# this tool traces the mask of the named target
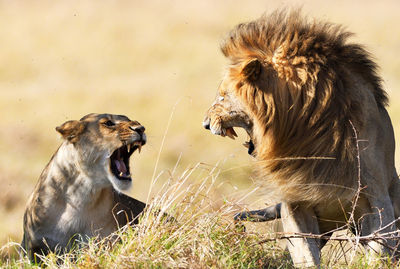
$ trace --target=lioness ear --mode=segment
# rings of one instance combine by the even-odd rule
[[[60,133],[63,137],[65,139],[73,143],[78,141],[79,137],[79,136],[84,130],[86,125],[84,122],[75,120],[70,120],[72,121],[68,121],[57,127],[56,126],[56,131]]]
[[[244,66],[241,72],[244,77],[248,80],[251,81],[255,81],[259,78],[261,71],[261,66],[262,68],[260,61],[257,59],[252,59],[244,64]]]

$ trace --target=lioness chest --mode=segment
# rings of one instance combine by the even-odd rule
[[[113,199],[112,188],[105,188],[96,193],[82,182],[86,180],[82,178],[75,180],[81,183],[67,187],[65,194],[60,193],[56,196],[49,194],[54,192],[55,187],[49,184],[41,187],[42,194],[39,200],[35,201],[36,222],[40,228],[37,232],[50,242],[57,242],[62,245],[67,245],[71,238],[79,235],[83,235],[81,239],[85,241],[89,237],[97,236],[104,237],[116,230],[116,223],[112,215]]]

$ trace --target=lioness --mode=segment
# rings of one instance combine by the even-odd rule
[[[141,148],[146,142],[145,128],[138,121],[131,121],[127,116],[106,114],[89,114],[78,120],[68,121],[56,128],[64,140],[43,171],[35,188],[28,201],[24,217],[24,234],[22,245],[31,260],[35,260],[35,253],[45,254],[50,250],[68,250],[74,243],[74,238],[80,237],[84,240],[93,236],[105,237],[117,230],[119,226],[132,222],[137,222],[137,217],[145,208],[146,204],[123,194],[119,191],[128,189],[132,183],[129,160],[134,151]]]
[[[400,217],[400,183],[394,165],[394,137],[392,125],[385,107],[388,102],[387,96],[381,85],[381,79],[377,73],[377,67],[363,46],[348,42],[349,33],[344,31],[340,26],[316,21],[309,22],[297,12],[277,12],[248,23],[240,24],[230,31],[221,48],[223,53],[231,62],[219,87],[216,99],[207,112],[203,126],[214,134],[235,138],[234,126],[244,128],[251,138],[246,145],[250,154],[255,156],[260,174],[260,182],[267,200],[275,199],[277,205],[265,209],[239,213],[235,219],[251,218],[256,221],[264,221],[281,216],[284,231],[288,233],[319,234],[331,235],[334,228],[349,226],[361,235],[396,233],[396,219]],[[320,261],[320,249],[326,241],[315,238],[296,238],[290,240],[288,247],[295,266],[317,266]],[[396,245],[397,241],[388,239],[383,241],[368,241],[373,253],[391,252]]]

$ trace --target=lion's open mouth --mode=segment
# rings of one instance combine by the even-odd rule
[[[116,178],[120,180],[128,180],[128,181],[132,180],[131,176],[130,171],[129,161],[130,157],[136,149],[139,149],[139,154],[141,150],[141,148],[145,142],[143,141],[136,141],[136,142],[126,145],[123,146],[114,151],[110,158],[110,165],[111,171]]]
[[[235,137],[239,137],[238,136],[235,131],[233,127],[229,127],[229,128],[222,129],[221,136],[225,137],[226,136],[227,136],[232,139],[235,140]],[[250,137],[249,141],[248,141],[243,144],[247,149],[248,147],[248,154],[254,156],[253,154],[255,151],[255,146],[251,138]]]
[[[235,137],[239,137],[238,136],[233,128],[234,127],[230,127],[228,128],[222,128],[221,136],[223,136],[223,137],[227,136],[232,139],[235,140]]]

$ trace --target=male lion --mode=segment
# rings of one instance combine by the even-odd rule
[[[80,237],[84,240],[93,236],[105,237],[117,230],[119,226],[132,222],[137,222],[137,217],[144,209],[146,204],[120,193],[120,190],[127,190],[131,185],[132,181],[130,173],[129,158],[137,148],[139,151],[146,142],[145,128],[138,121],[131,121],[127,116],[106,114],[90,114],[85,116],[80,120],[68,121],[55,129],[62,135],[64,141],[52,158],[42,173],[36,186],[28,202],[24,217],[24,234],[22,245],[31,260],[36,259],[35,254],[47,253],[49,249],[62,251],[69,248],[74,244],[75,238]]]
[[[223,53],[230,61],[227,71],[219,87],[216,99],[207,112],[203,125],[214,134],[233,138],[237,135],[232,127],[243,127],[251,138],[247,144],[250,154],[256,157],[260,175],[260,181],[266,196],[282,203],[264,210],[247,212],[236,217],[257,216],[256,220],[268,220],[273,216],[282,217],[284,231],[288,233],[306,233],[332,235],[332,230],[349,223],[353,229],[363,235],[375,233],[379,235],[396,230],[395,219],[400,217],[400,184],[394,165],[394,136],[391,122],[385,107],[388,101],[386,94],[381,85],[381,78],[376,74],[377,66],[362,46],[347,42],[351,34],[332,24],[306,20],[297,12],[276,12],[269,16],[264,16],[254,21],[236,26],[228,35],[221,47]],[[295,266],[318,266],[320,249],[325,242],[318,239],[295,238],[288,246]],[[378,252],[387,251],[396,245],[394,239],[386,242],[370,242],[367,246]]]

